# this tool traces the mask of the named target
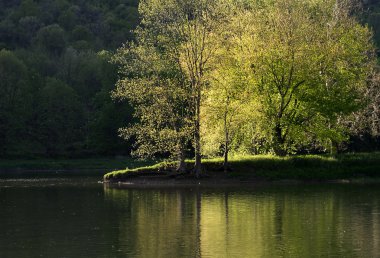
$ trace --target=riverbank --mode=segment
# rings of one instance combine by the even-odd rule
[[[222,181],[262,181],[285,180],[319,181],[340,180],[350,180],[366,178],[369,180],[376,178],[380,178],[380,152],[374,153],[340,154],[335,156],[327,155],[302,155],[283,157],[279,157],[268,155],[246,156],[236,156],[230,159],[230,170],[226,173],[222,170],[223,159],[203,159],[203,176],[199,179],[207,182]],[[154,165],[114,171],[104,175],[104,182],[109,183],[151,183],[158,182],[163,183],[166,179],[169,182],[193,182],[194,178],[191,173],[179,174],[175,172],[176,163],[170,162],[162,162]],[[188,172],[193,166],[193,160],[186,161]]]

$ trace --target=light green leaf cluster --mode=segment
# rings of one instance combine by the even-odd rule
[[[363,91],[367,86],[366,80],[374,64],[372,36],[368,28],[359,24],[354,17],[350,16],[350,5],[337,5],[335,1],[305,1],[281,0],[261,2],[254,1],[240,9],[231,22],[228,40],[223,42],[224,58],[219,59],[218,72],[224,76],[213,82],[205,107],[207,111],[204,128],[206,146],[210,153],[220,151],[220,147],[228,141],[237,143],[232,148],[248,150],[252,152],[263,152],[272,151],[280,156],[308,146],[327,148],[333,143],[338,143],[347,139],[347,130],[340,121],[362,107],[365,102]],[[235,89],[243,84],[240,98],[231,90],[226,93],[226,86]],[[229,123],[223,130],[223,115],[236,123]],[[211,101],[218,106],[218,101],[224,103],[218,108],[209,109]],[[211,119],[212,113],[220,122],[219,126]],[[218,95],[220,100],[216,101],[214,95]],[[241,144],[249,144],[242,148]],[[229,133],[229,139],[224,138]]]

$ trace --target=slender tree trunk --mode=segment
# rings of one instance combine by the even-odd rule
[[[274,132],[274,144],[273,148],[276,155],[280,156],[284,156],[286,155],[286,151],[284,147],[284,145],[285,141],[283,136],[282,135],[282,130],[281,125],[277,124],[275,127]]]
[[[331,138],[329,139],[330,141],[330,154],[332,155],[336,155],[338,152],[338,143]],[[332,126],[330,120],[328,123],[328,127],[331,131]]]
[[[224,161],[223,165],[224,171],[226,174],[228,171],[228,162],[229,144],[229,135],[227,127],[227,112],[225,112],[224,119],[224,127],[225,135],[224,152]]]
[[[178,161],[178,165],[176,171],[179,173],[185,173],[186,171],[185,154],[185,152],[183,144],[181,144],[180,148],[179,146]]]
[[[228,171],[228,146],[225,147],[224,156],[224,161],[223,165],[224,171],[226,174]],[[227,141],[226,144],[228,144]]]
[[[339,150],[338,145],[338,143],[332,139],[330,139],[330,153],[331,155],[335,155],[338,154]]]
[[[201,95],[200,88],[198,85],[196,101],[196,105],[195,132],[195,136],[194,134],[195,140],[195,165],[194,169],[195,171],[195,175],[198,179],[200,176],[202,167],[201,166],[201,155],[200,136],[200,109]]]

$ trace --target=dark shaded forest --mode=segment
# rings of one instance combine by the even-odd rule
[[[130,107],[124,103],[116,103],[111,100],[109,93],[113,88],[117,78],[116,67],[108,62],[113,51],[132,38],[131,30],[135,28],[139,21],[137,8],[138,0],[91,1],[51,0],[0,1],[0,156],[12,156],[23,157],[42,156],[55,157],[59,156],[76,157],[98,154],[105,155],[129,153],[129,145],[118,138],[117,129],[131,120]]]
[[[0,5],[0,157],[81,157],[101,155],[128,155],[132,145],[118,137],[118,129],[133,121],[132,108],[125,102],[111,100],[110,91],[114,89],[117,78],[117,67],[109,62],[112,55],[124,42],[133,40],[132,30],[139,24],[138,0],[112,0],[108,1],[94,0],[80,1],[66,0],[1,0]],[[376,44],[380,47],[380,4],[375,0],[366,0],[360,20],[372,27]],[[375,149],[379,146],[370,146]]]

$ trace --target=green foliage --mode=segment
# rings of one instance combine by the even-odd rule
[[[49,0],[24,0],[20,1],[1,1],[0,6],[0,50],[5,49],[13,50],[11,59],[8,52],[1,52],[4,70],[1,80],[1,91],[11,92],[7,88],[14,89],[16,101],[12,108],[0,108],[2,122],[0,126],[1,156],[31,156],[38,155],[79,156],[97,153],[112,155],[119,153],[128,153],[131,145],[118,140],[117,128],[131,120],[130,104],[126,103],[114,103],[109,96],[117,79],[117,72],[114,65],[109,63],[110,53],[127,40],[133,39],[130,31],[138,25],[137,2],[116,0],[103,2],[97,1]],[[4,93],[0,98],[5,101],[9,101],[9,95]],[[117,26],[111,26],[107,17],[111,17]],[[103,96],[101,104],[99,95]]]
[[[380,48],[380,3],[377,1],[367,1],[367,3],[364,7],[366,11],[364,13],[362,19],[363,17],[364,22],[368,23],[369,26],[373,29],[374,35],[374,39],[378,48]]]
[[[295,151],[301,147],[316,142],[326,147],[327,142],[339,143],[346,139],[344,127],[339,124],[339,120],[361,108],[364,103],[363,90],[374,63],[370,31],[358,23],[355,18],[349,15],[350,9],[335,7],[335,1],[328,2],[322,1],[294,1],[282,0],[255,6],[250,10],[242,9],[236,17],[228,39],[231,43],[226,51],[233,58],[229,65],[230,69],[237,69],[246,85],[247,97],[252,99],[251,103],[240,102],[240,105],[250,105],[252,109],[247,109],[246,118],[253,126],[253,133],[248,134],[252,142],[266,141],[276,154],[283,155]],[[220,83],[215,88],[222,90]]]
[[[41,89],[40,94],[39,111],[38,113],[40,121],[40,133],[41,141],[45,148],[47,156],[54,156],[65,151],[72,150],[81,138],[81,133],[78,129],[83,123],[83,115],[78,97],[73,89],[61,81],[52,78],[48,78],[45,87]]]
[[[24,63],[16,57],[14,53],[3,49],[0,52],[0,156],[7,152],[20,136],[24,136],[22,128],[23,128],[28,117],[25,114],[30,107],[30,95],[29,95],[26,87],[27,73],[27,69]]]
[[[123,136],[128,139],[131,137],[136,137],[136,155],[144,157],[151,156],[160,153],[169,153],[173,155],[177,155],[183,143],[189,141],[189,133],[191,110],[188,103],[189,90],[186,86],[186,80],[181,73],[177,64],[171,59],[167,57],[167,53],[161,53],[154,47],[145,41],[144,34],[139,34],[137,38],[141,45],[138,46],[134,44],[127,45],[120,49],[114,59],[118,64],[122,67],[120,71],[125,77],[118,82],[114,97],[121,99],[127,99],[135,107],[135,115],[138,119],[138,123],[131,126],[120,131]]]
[[[63,29],[57,24],[52,24],[54,25],[49,25],[39,30],[36,36],[36,44],[40,47],[46,49],[49,53],[57,55],[61,54],[66,45],[65,33]]]
[[[210,0],[184,1],[172,1],[148,0],[141,2],[139,8],[142,18],[142,26],[135,31],[137,43],[123,46],[115,57],[115,61],[119,63],[120,72],[123,76],[119,81],[115,93],[115,97],[128,99],[134,106],[139,123],[122,130],[122,135],[127,138],[136,136],[137,152],[139,156],[154,155],[158,153],[168,153],[183,161],[183,152],[188,142],[194,137],[194,147],[197,160],[196,170],[200,171],[200,105],[202,92],[206,85],[205,71],[209,69],[209,61],[213,55],[214,46],[212,40],[218,27],[225,17],[226,5],[219,1]]]
[[[15,11],[12,17],[13,19],[18,20],[22,18],[23,17],[34,17],[39,16],[40,12],[39,7],[38,9],[38,4],[36,3],[32,0],[22,0],[19,6]]]
[[[123,153],[127,151],[126,146],[132,145],[131,141],[127,142],[121,141],[117,133],[119,129],[129,122],[134,120],[132,115],[133,111],[131,107],[125,103],[111,100],[109,91],[105,90],[98,93],[95,98],[94,105],[97,112],[95,115],[96,119],[92,120],[89,129],[89,140],[88,144],[90,149],[92,149],[97,153],[108,155],[115,153]]]
[[[230,151],[242,151],[242,146],[241,139],[247,131],[247,118],[246,113],[253,112],[255,108],[249,100],[249,91],[247,87],[247,82],[241,77],[241,67],[238,67],[232,58],[228,54],[228,47],[224,51],[220,51],[218,60],[216,61],[215,68],[210,75],[210,83],[204,96],[202,115],[202,140],[203,154],[209,156],[213,156],[221,151],[226,155]],[[224,47],[229,43],[223,40]]]

